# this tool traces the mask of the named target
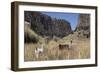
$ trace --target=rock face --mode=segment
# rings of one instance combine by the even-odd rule
[[[79,30],[88,30],[89,32],[90,28],[90,15],[88,14],[80,14],[80,15],[77,27],[76,29]]]
[[[78,24],[75,31],[77,31],[88,37],[90,36],[90,15],[88,14],[80,14]]]
[[[52,37],[55,36],[59,37],[63,37],[71,33],[72,31],[71,27],[69,22],[63,19],[60,19],[52,18],[49,16],[40,12],[26,11],[24,13],[24,19],[25,17],[24,21],[26,21],[30,23],[31,25],[31,29],[37,33],[39,35],[44,36],[48,36]]]

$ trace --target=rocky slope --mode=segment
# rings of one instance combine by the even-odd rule
[[[79,34],[82,34],[88,38],[89,36],[90,38],[90,15],[88,14],[80,14],[78,24],[75,31],[79,32]]]
[[[31,25],[31,29],[37,33],[39,35],[44,36],[48,36],[53,37],[51,36],[63,37],[71,33],[72,31],[71,27],[69,22],[63,19],[60,19],[52,18],[49,16],[40,12],[26,11],[24,13],[24,19],[25,17],[24,21],[26,21],[30,23]]]

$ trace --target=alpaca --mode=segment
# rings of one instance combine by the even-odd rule
[[[36,48],[35,49],[35,54],[38,59],[39,55],[43,53],[44,52],[44,48],[42,43],[41,46]]]
[[[65,48],[68,48],[69,50],[69,45],[67,44],[59,44],[59,49],[61,50]]]

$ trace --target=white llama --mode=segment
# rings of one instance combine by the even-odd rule
[[[42,44],[41,43],[40,47],[35,48],[35,54],[38,59],[39,55],[43,53],[44,51],[44,45]]]

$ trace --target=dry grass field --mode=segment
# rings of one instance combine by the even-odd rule
[[[35,52],[35,48],[39,46],[38,42],[37,44],[29,43],[25,43],[24,46],[25,47],[24,50],[24,61],[37,61],[52,60],[62,60],[77,59],[85,59],[90,58],[90,40],[91,39],[87,38],[82,37],[84,38],[79,38],[77,37],[77,33],[74,32],[74,34],[71,34],[63,38],[58,40],[59,41],[50,40],[49,43],[44,43],[44,40],[42,40],[42,42],[44,45],[44,52],[41,54],[40,54],[38,58],[36,57]],[[71,45],[71,48],[70,49],[66,48],[61,50],[59,48],[59,44],[67,44]],[[73,40],[72,44],[70,44],[70,41],[72,38]]]

